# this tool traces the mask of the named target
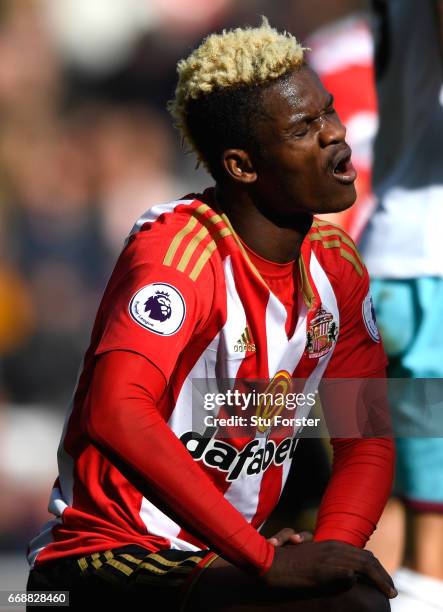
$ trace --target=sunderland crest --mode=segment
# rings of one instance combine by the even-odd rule
[[[307,332],[307,337],[306,350],[310,358],[318,358],[326,354],[333,347],[338,335],[338,325],[334,320],[333,315],[321,305],[311,320]]]

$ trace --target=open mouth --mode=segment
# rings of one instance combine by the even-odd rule
[[[357,173],[351,161],[351,152],[342,155],[333,168],[332,173],[335,179],[344,184],[350,184],[354,182],[357,176]]]

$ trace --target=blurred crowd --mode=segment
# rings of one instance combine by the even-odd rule
[[[46,518],[47,495],[56,472],[55,453],[56,445],[101,294],[125,238],[138,216],[155,203],[168,201],[206,186],[210,181],[202,168],[196,169],[194,157],[183,150],[165,109],[166,101],[173,96],[176,62],[209,31],[245,24],[257,25],[263,13],[275,27],[293,32],[313,48],[313,61],[321,73],[325,35],[336,38],[340,30],[324,30],[334,20],[357,19],[358,35],[345,43],[347,58],[355,45],[356,62],[370,63],[370,36],[363,11],[367,4],[362,0],[341,0],[330,4],[319,0],[245,0],[241,3],[225,0],[0,0],[0,439],[0,549],[22,548]],[[360,188],[366,202],[370,201],[368,146],[375,130],[375,103],[368,68],[362,76],[368,89],[354,88],[359,95],[366,91],[363,111],[355,123],[356,148],[363,166]],[[350,74],[342,73],[342,92],[348,91]],[[331,78],[338,66],[327,64],[325,78]],[[352,109],[345,109],[345,119],[351,121]]]

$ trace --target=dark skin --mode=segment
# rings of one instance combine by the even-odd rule
[[[371,553],[341,542],[312,542],[312,536],[305,532],[296,535],[292,529],[286,528],[268,540],[276,547],[273,564],[266,574],[259,578],[249,575],[222,559],[218,559],[203,572],[192,592],[186,609],[193,612],[326,612],[384,612],[390,610],[388,598],[396,595],[392,581],[380,564]]]
[[[225,178],[216,185],[216,207],[226,213],[237,233],[253,250],[266,259],[281,263],[297,259],[304,238],[311,225],[313,214],[342,211],[355,202],[355,172],[349,160],[351,151],[345,141],[346,130],[334,110],[332,97],[324,88],[317,76],[310,68],[304,66],[284,79],[277,81],[263,92],[262,103],[266,120],[257,126],[261,152],[227,148],[222,156]],[[396,595],[392,580],[376,558],[369,552],[342,542],[313,542],[308,533],[296,534],[290,529],[285,529],[270,540],[276,548],[274,560],[270,569],[260,578],[248,575],[223,559],[218,559],[202,574],[192,595],[188,609],[194,611],[294,611],[313,612],[322,610],[371,611],[378,612],[390,609],[388,599]]]
[[[355,202],[356,194],[353,180],[345,183],[333,176],[333,167],[341,156],[350,156],[350,150],[345,141],[345,129],[334,109],[332,97],[324,88],[316,74],[309,67],[304,67],[282,81],[278,81],[263,93],[262,107],[267,119],[257,126],[261,153],[230,148],[224,152],[222,161],[225,171],[225,179],[216,186],[217,204],[228,216],[239,235],[256,253],[270,260],[281,263],[297,259],[301,244],[312,222],[312,214],[336,212],[349,208]]]

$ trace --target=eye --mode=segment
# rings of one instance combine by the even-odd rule
[[[293,132],[292,135],[296,138],[301,138],[307,134],[309,130],[309,126],[307,122],[302,123],[304,124],[298,126]]]
[[[308,132],[308,128],[305,129],[301,130],[300,130],[294,133],[294,136],[297,138],[301,138],[307,134]]]
[[[335,106],[329,106],[326,111],[326,114],[331,115],[336,113],[336,111],[334,107]]]

